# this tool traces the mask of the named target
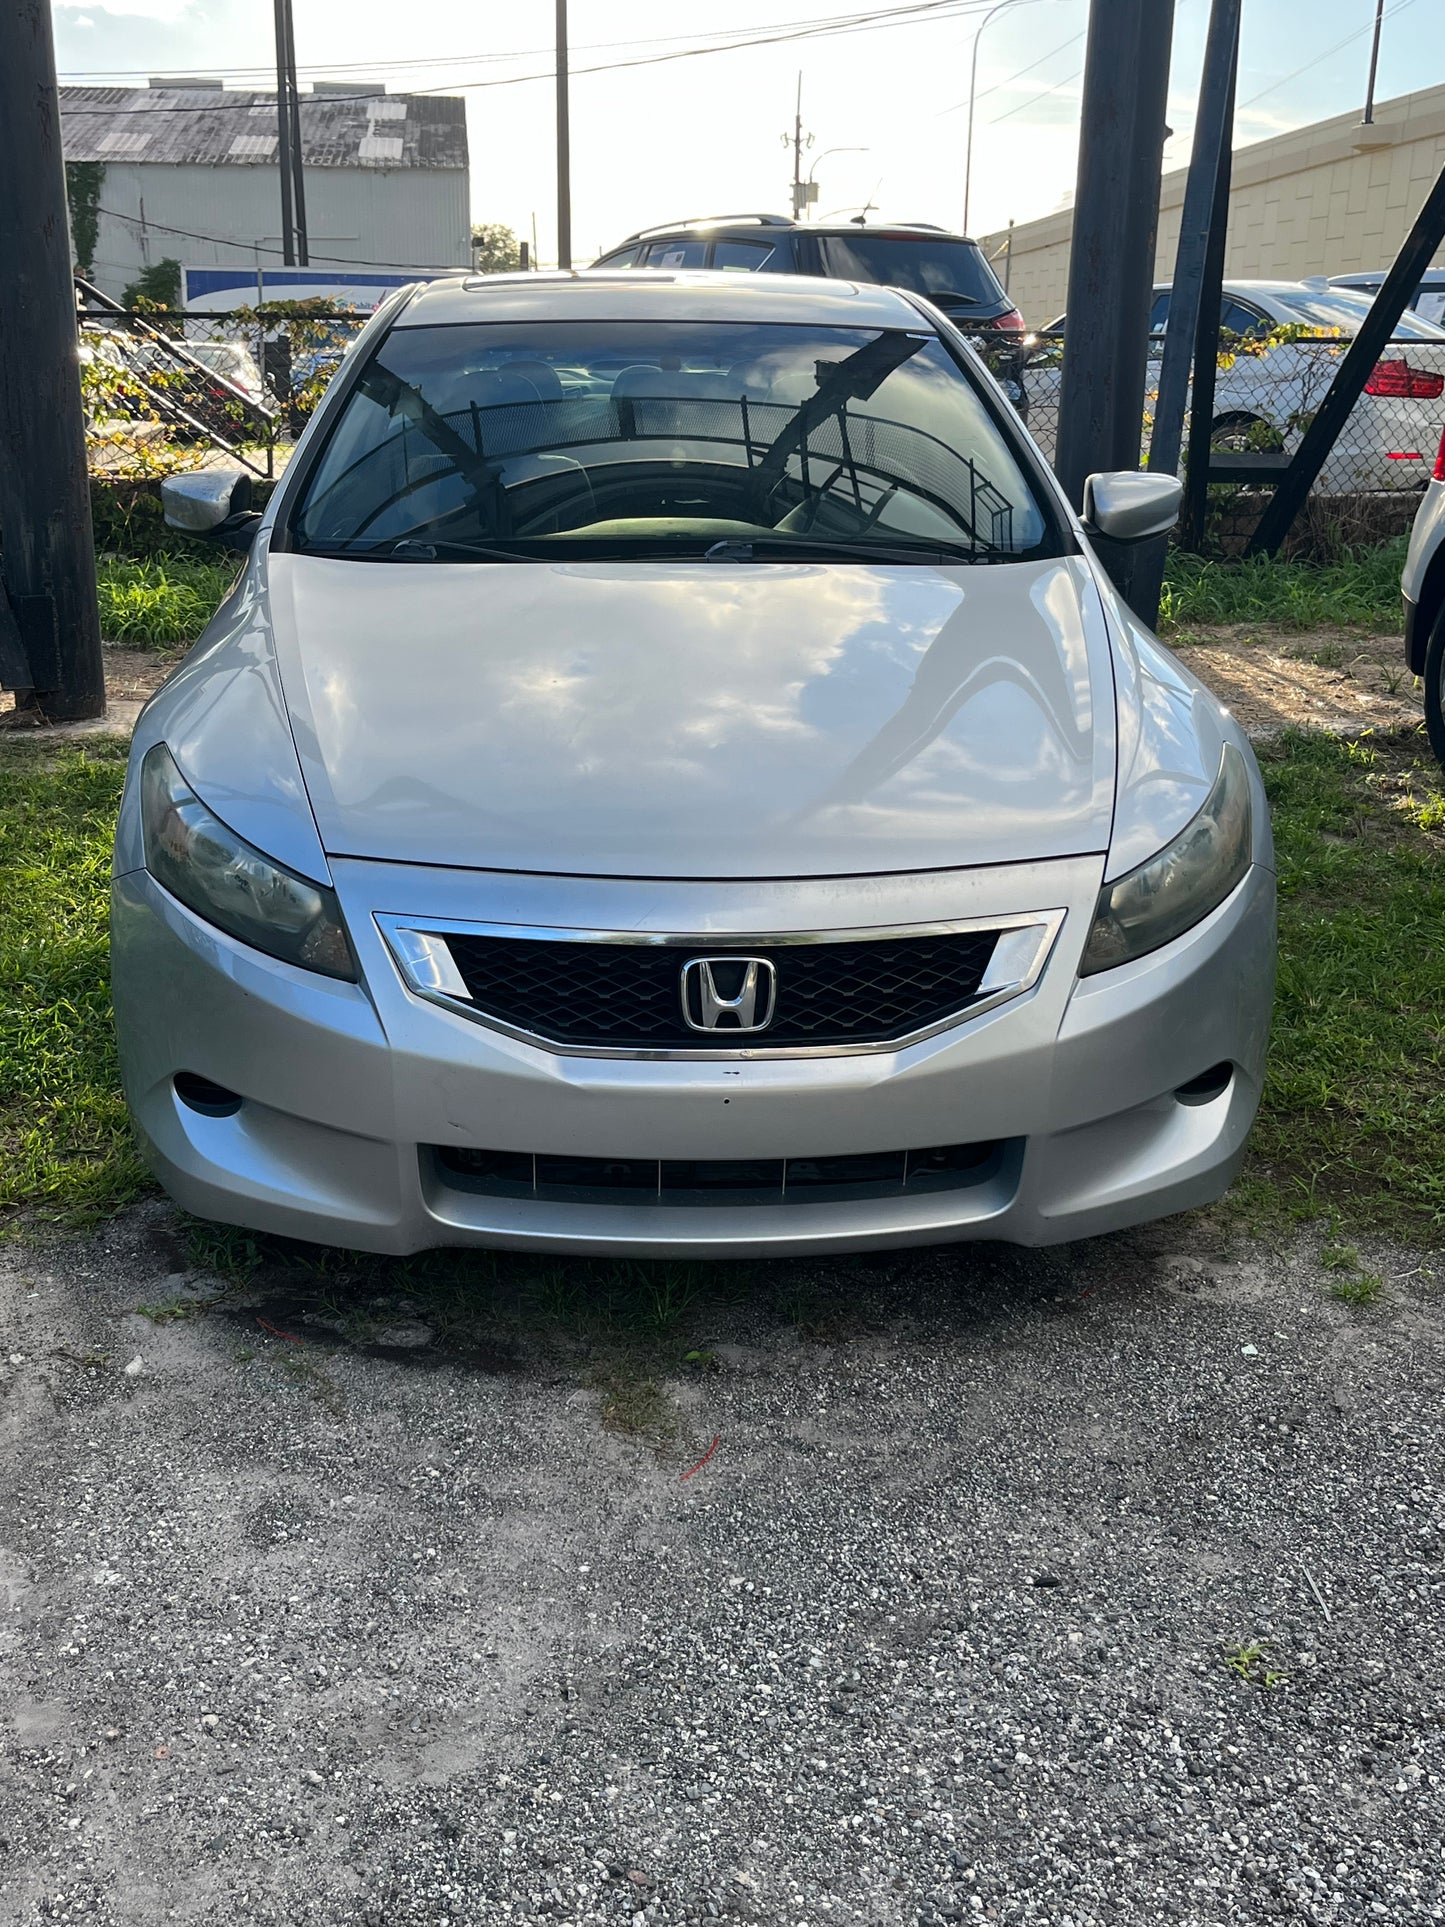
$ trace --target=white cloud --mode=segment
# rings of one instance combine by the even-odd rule
[[[195,0],[51,0],[56,12],[72,13],[83,9],[83,16],[68,23],[77,27],[93,27],[96,22],[87,15],[101,13],[115,17],[170,23],[178,21],[194,8]]]

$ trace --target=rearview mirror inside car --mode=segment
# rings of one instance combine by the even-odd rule
[[[1135,542],[1167,534],[1177,521],[1182,503],[1183,485],[1176,476],[1148,471],[1115,471],[1092,474],[1085,480],[1082,515],[1086,532],[1121,542]]]
[[[225,546],[241,549],[248,548],[262,517],[252,510],[252,478],[241,470],[205,469],[184,472],[164,479],[161,490],[164,519],[169,527],[222,542]]]

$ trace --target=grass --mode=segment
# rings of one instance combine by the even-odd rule
[[[1445,810],[1440,774],[1417,731],[1401,737],[1347,743],[1319,734],[1288,736],[1260,753],[1272,805],[1280,880],[1280,959],[1274,1030],[1264,1097],[1248,1169],[1236,1199],[1274,1218],[1332,1215],[1343,1224],[1439,1239],[1445,1230]],[[1351,1269],[1355,1253],[1346,1250],[1337,1269]]]
[[[1261,760],[1273,804],[1281,889],[1280,985],[1266,1090],[1248,1164],[1230,1209],[1261,1226],[1324,1218],[1346,1232],[1382,1229],[1439,1245],[1445,1236],[1445,790],[1420,734],[1347,743],[1322,735],[1290,735],[1265,748]],[[0,1229],[18,1213],[68,1219],[114,1210],[145,1187],[118,1092],[107,983],[106,900],[111,829],[123,779],[124,747],[104,741],[62,754],[7,740],[0,751],[0,1181]],[[315,1250],[284,1261],[312,1299],[407,1301],[417,1316],[448,1345],[494,1344],[509,1331],[563,1330],[599,1361],[615,1356],[678,1367],[722,1286],[719,1268],[694,1265],[567,1263],[441,1251],[401,1263]],[[277,1246],[251,1233],[197,1226],[193,1262],[234,1280],[275,1264]],[[1353,1302],[1368,1303],[1370,1285],[1344,1244],[1337,1270]]]
[[[144,1184],[118,1088],[108,984],[107,889],[112,828],[124,777],[125,746],[102,741],[84,750],[48,755],[11,739],[0,747],[0,951],[0,1229],[14,1206],[72,1217],[114,1209],[136,1196]]]
[[[1171,550],[1168,560],[1160,612],[1160,633],[1203,625],[1254,623],[1298,630],[1322,627],[1355,627],[1375,633],[1399,633],[1403,625],[1400,582],[1406,544],[1404,538],[1348,553],[1327,565],[1262,556],[1240,561],[1219,561]]]
[[[213,560],[208,557],[170,556],[139,560],[102,556],[97,565],[101,633],[107,641],[132,647],[161,649],[193,641],[205,627],[235,578],[238,558]]]

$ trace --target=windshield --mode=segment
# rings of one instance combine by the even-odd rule
[[[903,288],[933,298],[945,296],[970,306],[1007,307],[1009,302],[978,247],[969,241],[947,237],[889,236],[860,230],[856,235],[819,237],[827,272],[832,277]]]
[[[290,526],[297,549],[425,561],[540,554],[775,556],[806,548],[855,549],[863,559],[998,561],[1051,551],[1056,532],[971,378],[937,338],[922,331],[714,322],[441,325],[393,331],[370,361],[345,405]]]
[[[1314,327],[1336,329],[1349,336],[1358,333],[1372,305],[1372,294],[1334,288],[1327,292],[1274,292],[1270,298],[1292,318]],[[1407,310],[1393,331],[1394,339],[1445,341],[1445,332]]]

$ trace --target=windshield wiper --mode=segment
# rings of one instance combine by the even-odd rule
[[[704,559],[716,561],[747,561],[765,557],[769,559],[826,559],[880,564],[888,561],[965,564],[1005,559],[1011,552],[983,547],[969,548],[959,544],[935,544],[869,541],[799,535],[717,541],[704,551]]]
[[[407,537],[372,546],[345,543],[329,544],[306,544],[300,552],[323,557],[372,561],[433,562],[444,556],[510,562],[533,560],[542,558],[519,548],[451,540]]]

